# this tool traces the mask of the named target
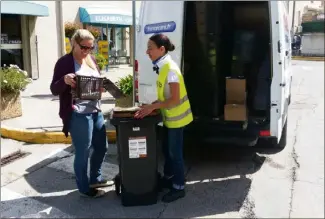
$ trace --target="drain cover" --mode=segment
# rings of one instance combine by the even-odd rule
[[[24,152],[19,150],[19,151],[13,153],[6,156],[2,158],[1,159],[1,167],[2,167],[8,164],[13,162],[14,161],[22,158],[30,154],[29,152]]]

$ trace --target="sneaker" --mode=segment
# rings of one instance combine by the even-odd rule
[[[162,202],[169,203],[177,200],[181,198],[185,197],[185,191],[184,189],[180,190],[172,188],[169,192],[162,197]]]
[[[84,197],[93,198],[97,198],[101,197],[105,195],[105,191],[97,189],[95,189],[91,188],[87,193],[81,193],[81,196]]]
[[[110,180],[103,180],[94,184],[92,184],[91,183],[90,188],[97,188],[106,187],[114,185],[114,182]]]

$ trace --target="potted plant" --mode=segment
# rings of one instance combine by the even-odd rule
[[[94,55],[97,63],[101,71],[102,70],[103,70],[108,63],[107,59],[101,54],[99,53],[97,53]]]
[[[117,86],[125,96],[126,97],[120,98],[115,100],[115,106],[118,107],[128,108],[129,107],[133,107],[133,76],[131,75],[129,75],[119,79],[116,83]]]
[[[100,37],[101,31],[99,30],[100,29],[92,26],[88,26],[87,29],[90,33],[91,32],[95,39],[96,40]]]
[[[66,22],[65,25],[65,36],[70,39],[71,39],[71,38],[76,30],[79,29],[81,29],[81,26],[78,24],[70,22]]]
[[[22,115],[22,111],[20,91],[23,91],[26,87],[31,81],[26,71],[20,69],[17,65],[13,65],[7,66],[4,65],[0,70],[1,92],[1,120],[18,117]]]

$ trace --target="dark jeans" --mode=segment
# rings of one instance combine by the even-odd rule
[[[176,189],[184,189],[185,180],[184,177],[184,172],[183,149],[183,128],[169,128],[163,127],[163,135],[162,144],[163,152],[165,160],[164,169],[164,178],[171,178],[173,183],[173,187]]]
[[[82,114],[74,112],[71,119],[70,132],[72,140],[75,150],[74,169],[76,177],[77,186],[80,192],[85,193],[89,191],[89,184],[93,184],[101,181],[101,167],[104,160],[105,155],[107,151],[107,144],[106,129],[102,112],[96,113]],[[93,148],[93,152],[90,159],[90,181],[87,176],[88,162],[89,154],[91,145]]]

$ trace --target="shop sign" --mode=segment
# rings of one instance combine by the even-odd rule
[[[70,53],[72,49],[71,46],[70,39],[67,37],[65,37],[65,43],[66,53]]]
[[[102,23],[122,24],[127,25],[131,25],[132,23],[132,17],[128,16],[114,15],[95,15],[94,18],[95,22]]]
[[[109,47],[108,41],[104,40],[99,40],[98,43],[98,53],[102,54],[108,61]]]

